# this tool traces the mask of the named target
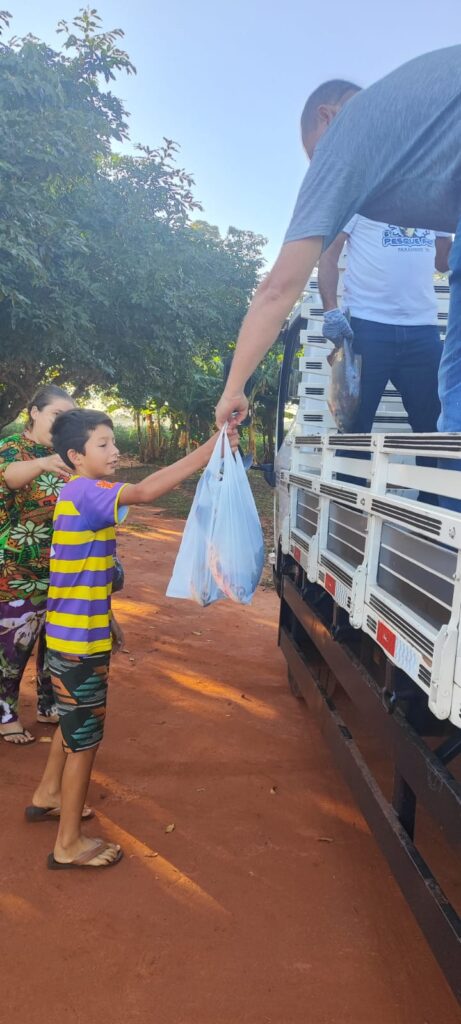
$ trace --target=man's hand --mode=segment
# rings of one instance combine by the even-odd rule
[[[338,348],[344,339],[353,340],[353,333],[347,316],[338,308],[325,312],[322,332],[322,336],[332,341]]]
[[[248,400],[243,392],[228,395],[224,392],[216,408],[216,424],[220,430],[227,421],[231,422],[236,425],[242,422],[246,417],[248,413]],[[238,414],[233,417],[233,413]]]

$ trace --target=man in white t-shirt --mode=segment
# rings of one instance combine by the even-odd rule
[[[351,432],[370,432],[384,388],[390,380],[400,393],[412,428],[416,432],[436,432],[440,407],[437,386],[439,365],[442,349],[438,326],[437,305],[433,281],[434,268],[445,273],[452,236],[423,229],[407,229],[355,215],[319,260],[318,282],[325,312],[323,335],[339,345],[343,337],[353,337],[354,350],[362,355],[362,379],[360,404]],[[337,306],[338,260],[347,242],[347,261],[344,279],[343,309],[349,309],[351,323]]]

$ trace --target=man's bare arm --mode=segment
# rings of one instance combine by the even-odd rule
[[[336,309],[338,304],[337,297],[337,293],[339,276],[338,263],[345,243],[348,237],[347,233],[341,232],[330,246],[321,256],[318,269],[318,283],[324,311]]]
[[[300,241],[285,243],[271,271],[257,289],[241,328],[232,365],[223,395],[216,409],[217,424],[222,425],[236,412],[236,422],[241,422],[246,416],[248,405],[243,390],[247,380],[277,338],[284,322],[303,289],[321,253],[322,237],[312,237]]]

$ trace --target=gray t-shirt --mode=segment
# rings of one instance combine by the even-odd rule
[[[359,213],[371,219],[402,226],[454,232],[461,214],[461,44],[423,55],[405,64],[351,99],[340,112],[319,142],[301,188],[285,241],[294,241],[315,236],[323,236],[325,249],[354,214]]]

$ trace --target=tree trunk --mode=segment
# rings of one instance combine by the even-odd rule
[[[251,417],[250,422],[248,426],[248,444],[249,452],[252,456],[255,463],[256,461],[256,430],[254,418],[254,410],[252,407],[250,411]]]
[[[138,445],[138,457],[141,462],[145,462],[145,448],[141,422],[141,416],[139,410],[135,410],[133,416],[136,430]]]
[[[275,412],[271,412],[270,416],[268,417],[267,428],[268,457],[269,462],[273,463],[275,455],[275,436],[276,420],[276,416]]]
[[[15,421],[17,417],[26,407],[40,384],[40,380],[33,374],[28,375],[24,372],[18,372],[12,365],[6,365],[1,367],[0,392],[0,429]]]
[[[159,410],[157,408],[156,413],[156,438],[157,458],[160,458],[161,452],[161,419]]]
[[[184,438],[184,447],[187,455],[191,452],[190,439],[190,416],[186,414],[184,425],[184,432],[183,430]]]
[[[146,419],[147,441],[146,446],[145,461],[149,463],[155,460],[155,443],[153,421],[153,417],[151,411],[146,414]]]

